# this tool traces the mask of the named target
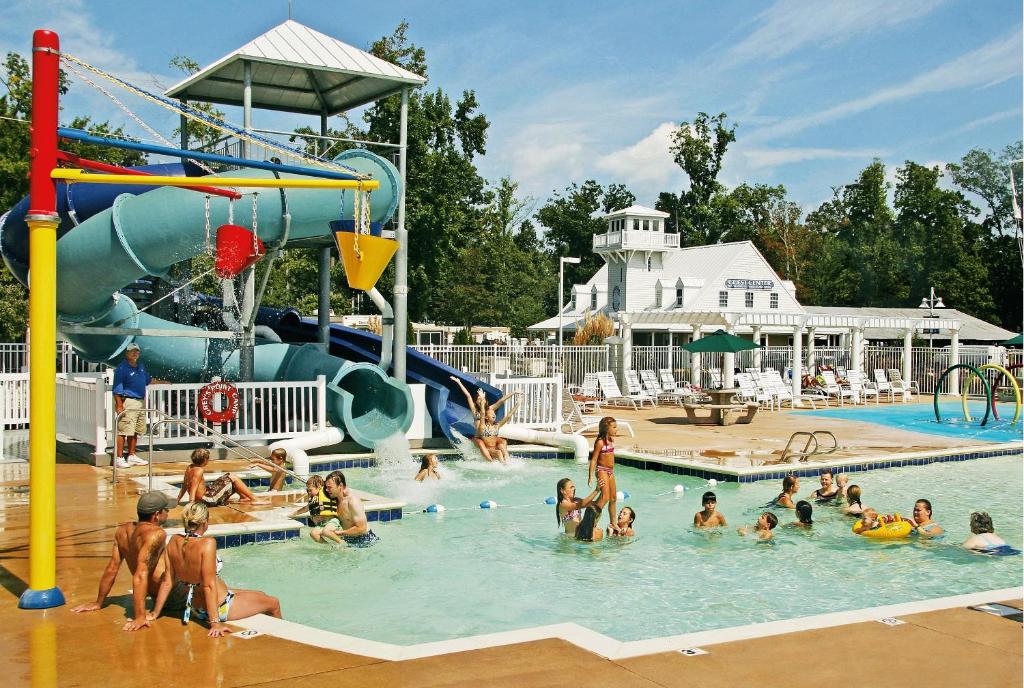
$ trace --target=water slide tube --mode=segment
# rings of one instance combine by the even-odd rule
[[[521,426],[506,424],[499,429],[499,436],[512,440],[529,443],[545,445],[571,449],[577,463],[589,463],[589,445],[586,439],[579,435],[536,430]]]
[[[101,328],[114,326],[174,330],[201,335],[202,330],[141,313],[132,300],[117,291],[146,275],[164,276],[173,264],[206,252],[204,195],[186,189],[139,187],[128,190],[97,185],[58,186],[58,199],[62,222],[58,234],[58,327],[70,324]],[[406,384],[388,378],[372,361],[355,362],[329,355],[316,346],[267,343],[254,347],[254,379],[261,381],[311,380],[322,373],[328,380],[328,417],[335,426],[344,428],[353,440],[371,448],[382,438],[410,428],[413,412],[411,394]],[[146,366],[155,376],[178,381],[197,381],[216,375],[238,379],[239,353],[228,340],[212,340],[199,336],[174,337],[64,333],[82,357],[95,362],[114,362],[133,340],[144,350]],[[353,194],[313,189],[289,189],[286,196],[292,218],[289,241],[330,236],[328,223],[332,220],[352,214]],[[397,207],[399,177],[392,164],[364,151],[351,151],[338,157],[347,165],[380,181],[382,187],[372,195],[371,220],[386,221]],[[5,262],[23,283],[28,283],[27,227],[24,223],[27,198],[0,219],[0,246]],[[273,190],[258,195],[257,212],[258,236],[270,245],[279,240],[283,230],[281,194]],[[214,228],[227,222],[227,200],[215,197],[211,202],[211,223]],[[236,222],[251,223],[249,197],[236,208]],[[229,175],[272,179],[271,172],[246,170]],[[208,175],[202,182],[216,185],[216,175]],[[76,227],[70,210],[80,223]]]

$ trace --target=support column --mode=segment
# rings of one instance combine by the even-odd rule
[[[178,323],[191,324],[193,291],[191,282],[192,276],[192,259],[181,262],[179,276],[186,284],[181,293],[181,303],[176,310],[175,318]],[[188,126],[189,119],[181,113],[179,122],[180,138],[179,145],[182,150],[188,150],[190,144]],[[180,103],[183,107],[187,105],[187,100],[181,98]],[[187,159],[181,159],[183,164],[187,163]]]
[[[801,362],[803,359],[802,345],[803,325],[793,327],[792,364],[792,373],[791,388],[793,396],[792,406],[801,406],[800,397],[802,389],[801,380]]]
[[[953,329],[951,332],[951,340],[949,352],[949,365],[955,365],[960,363],[959,329]],[[950,393],[959,395],[960,391],[959,378],[959,370],[953,370],[947,378]]]
[[[722,382],[723,388],[732,388],[735,383],[734,371],[735,369],[735,353],[727,352],[723,358]],[[727,331],[730,335],[735,335],[734,327],[729,327]]]
[[[328,352],[330,335],[330,307],[331,285],[330,275],[331,259],[331,246],[325,246],[320,249],[318,257],[318,276],[319,280],[317,317],[318,323],[318,342],[324,350]]]
[[[912,366],[913,356],[912,345],[913,333],[913,329],[907,329],[904,333],[903,357],[902,368],[902,375],[904,380],[909,380],[914,379]]]
[[[701,354],[694,351],[691,355],[691,384],[701,386]],[[691,342],[695,342],[701,338],[701,331],[699,325],[694,325]]]
[[[760,348],[754,350],[753,358],[754,366],[759,371],[763,370],[763,350],[761,347],[762,341],[761,326],[756,325],[752,327],[752,342]]]
[[[626,372],[632,369],[632,331],[630,318],[628,313],[620,312],[619,317],[620,328],[619,329],[619,336],[621,340],[621,360],[619,386],[622,391],[628,391],[628,386],[626,379]]]
[[[406,205],[407,152],[408,104],[409,91],[407,87],[401,91],[399,158],[399,174],[401,182],[397,215],[396,239],[399,245],[395,261],[394,312],[395,318],[393,345],[393,378],[404,383],[406,376],[406,356],[408,321],[408,238],[405,225]]]
[[[862,370],[863,364],[863,327],[857,325],[853,331],[853,339],[851,355],[851,368],[858,371]]]
[[[242,282],[241,317],[243,329],[240,356],[240,366],[239,375],[241,381],[252,381],[254,368],[255,322],[255,269],[251,267],[243,271],[241,278]],[[252,66],[250,61],[246,60],[243,64],[243,127],[246,132],[252,132]],[[242,158],[250,158],[250,148],[248,142],[243,140],[241,144]]]
[[[816,365],[815,348],[815,342],[814,340],[816,329],[812,327],[807,329],[807,347],[806,362],[809,372],[815,370]]]

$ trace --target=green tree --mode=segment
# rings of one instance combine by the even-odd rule
[[[223,135],[219,129],[192,119],[187,119],[185,123],[185,130],[188,137],[190,149],[212,149]],[[201,65],[190,57],[181,55],[177,55],[170,60],[169,66],[178,70],[186,75],[192,75],[200,70]],[[192,108],[217,121],[224,121],[225,113],[212,104],[203,102],[191,102],[187,104]],[[181,128],[177,127],[172,134],[176,137],[181,137]]]
[[[684,121],[672,136],[671,151],[675,161],[687,175],[690,187],[679,195],[681,203],[678,224],[685,245],[700,245],[718,242],[725,230],[713,202],[713,197],[724,189],[718,179],[727,147],[736,140],[735,132],[736,126],[726,124],[727,116],[724,112],[714,116],[700,111],[692,123]]]

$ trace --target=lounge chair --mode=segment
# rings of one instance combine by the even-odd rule
[[[736,382],[740,390],[738,397],[743,401],[752,401],[760,405],[774,410],[774,397],[768,393],[754,381],[753,375],[746,373],[740,373],[735,376]]]
[[[656,406],[656,394],[652,395],[644,388],[636,371],[632,369],[625,371],[625,375],[628,391],[628,396],[638,403],[642,407],[646,402],[652,406]]]
[[[879,394],[884,393],[888,394],[890,403],[894,402],[895,398],[895,392],[891,384],[888,380],[885,371],[882,369],[874,369],[875,387]],[[904,400],[902,396],[901,394],[901,400]]]
[[[581,406],[567,390],[563,390],[562,401],[562,417],[560,423],[560,430],[566,429],[573,434],[581,434],[588,431],[597,429],[604,415],[588,415]],[[617,425],[626,429],[631,437],[636,435],[633,429],[627,421],[616,419]]]
[[[879,399],[878,391],[874,384],[867,380],[862,372],[858,370],[847,370],[847,378],[851,390],[866,404],[870,397],[874,397],[877,406]]]
[[[859,403],[859,398],[851,389],[842,387],[838,382],[834,372],[830,370],[823,370],[819,374],[825,382],[825,392],[831,398],[837,399],[840,406],[843,406],[846,398],[850,398],[854,404]]]
[[[710,399],[701,392],[692,388],[689,384],[684,384],[680,385],[675,379],[671,369],[659,369],[658,373],[662,391],[666,393],[672,393],[680,395],[684,401],[689,398],[695,401],[705,401]]]
[[[638,409],[636,401],[632,398],[622,394],[614,377],[610,371],[603,371],[596,374],[605,402],[610,405],[627,405],[633,408],[634,410]]]
[[[902,394],[904,400],[908,401],[912,400],[912,394],[920,394],[918,387],[917,382],[913,380],[907,381],[903,380],[901,371],[897,369],[888,369],[889,379],[894,392]]]
[[[647,393],[655,397],[658,402],[676,403],[678,405],[682,406],[683,395],[679,392],[663,390],[659,385],[658,379],[653,370],[640,370],[640,378],[643,386]]]

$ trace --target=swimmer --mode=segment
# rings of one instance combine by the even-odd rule
[[[708,491],[703,494],[702,499],[703,510],[695,514],[693,520],[693,525],[698,528],[703,528],[726,527],[727,523],[725,518],[721,513],[716,510],[717,502],[717,498],[714,492]]]
[[[604,478],[605,484],[601,489],[602,493],[596,504],[602,510],[607,504],[609,508],[609,528],[613,531],[617,530],[617,523],[615,522],[617,489],[614,472],[615,459],[614,455],[615,449],[614,440],[617,434],[617,423],[613,417],[608,416],[601,419],[599,424],[598,435],[590,459],[588,477],[588,486],[594,484],[595,475]]]
[[[810,528],[814,525],[812,516],[813,510],[812,506],[807,500],[801,500],[796,503],[795,507],[796,515],[798,520],[790,524],[791,527]]]
[[[280,491],[284,486],[286,475],[287,451],[280,447],[273,450],[269,456],[269,460],[257,459],[252,460],[252,467],[259,467],[271,473],[271,480],[269,484],[268,491]]]
[[[850,485],[847,490],[846,496],[847,500],[847,504],[843,509],[843,513],[851,516],[860,517],[864,510],[861,500],[861,488],[857,485]]]
[[[840,488],[834,482],[834,475],[832,469],[824,469],[820,475],[820,483],[821,487],[810,495],[808,499],[820,502],[826,502],[835,499],[840,493]]]
[[[608,536],[630,537],[635,535],[632,525],[636,517],[635,511],[630,507],[626,506],[619,511],[617,521],[617,532],[613,531],[611,527],[608,528]]]
[[[754,526],[750,527],[740,527],[737,531],[739,535],[744,536],[751,534],[751,530],[755,534],[762,540],[767,540],[773,538],[773,531],[778,524],[778,519],[775,514],[765,510],[760,516]]]
[[[605,483],[604,478],[599,478],[597,487],[588,497],[581,499],[575,496],[575,486],[570,478],[562,478],[556,485],[557,502],[556,507],[556,520],[567,535],[574,535],[582,517],[582,511],[593,502],[600,495]]]
[[[853,532],[857,534],[861,534],[867,531],[876,529],[884,525],[897,522],[904,519],[896,515],[881,515],[873,508],[865,508],[863,511],[860,525],[854,528]]]
[[[926,537],[935,537],[943,535],[945,531],[939,524],[932,520],[932,507],[930,501],[926,499],[920,499],[915,502],[913,510],[913,516],[910,520],[915,526],[916,531],[919,536]]]
[[[782,491],[770,505],[794,510],[795,506],[793,499],[799,491],[800,486],[798,477],[792,474],[783,477]]]
[[[845,473],[840,473],[836,478],[836,485],[838,486],[840,494],[843,498],[846,498],[848,490],[849,480],[849,475]]]
[[[306,485],[307,505],[292,514],[293,518],[309,513],[309,525],[314,526],[309,533],[313,540],[319,542],[321,529],[315,526],[321,526],[329,519],[337,516],[337,502],[327,495],[324,489],[325,481],[320,475],[311,475],[307,481]]]
[[[427,454],[422,457],[419,470],[415,477],[415,481],[423,482],[426,478],[440,479],[441,475],[438,471],[439,462],[437,454]]]
[[[584,509],[580,522],[575,531],[575,539],[584,542],[596,542],[603,539],[603,533],[599,526],[601,512],[601,508],[595,504],[591,504]]]
[[[990,552],[1010,546],[1002,538],[995,534],[993,521],[987,512],[973,512],[970,517],[970,527],[972,534],[963,544],[965,548],[980,552]]]

